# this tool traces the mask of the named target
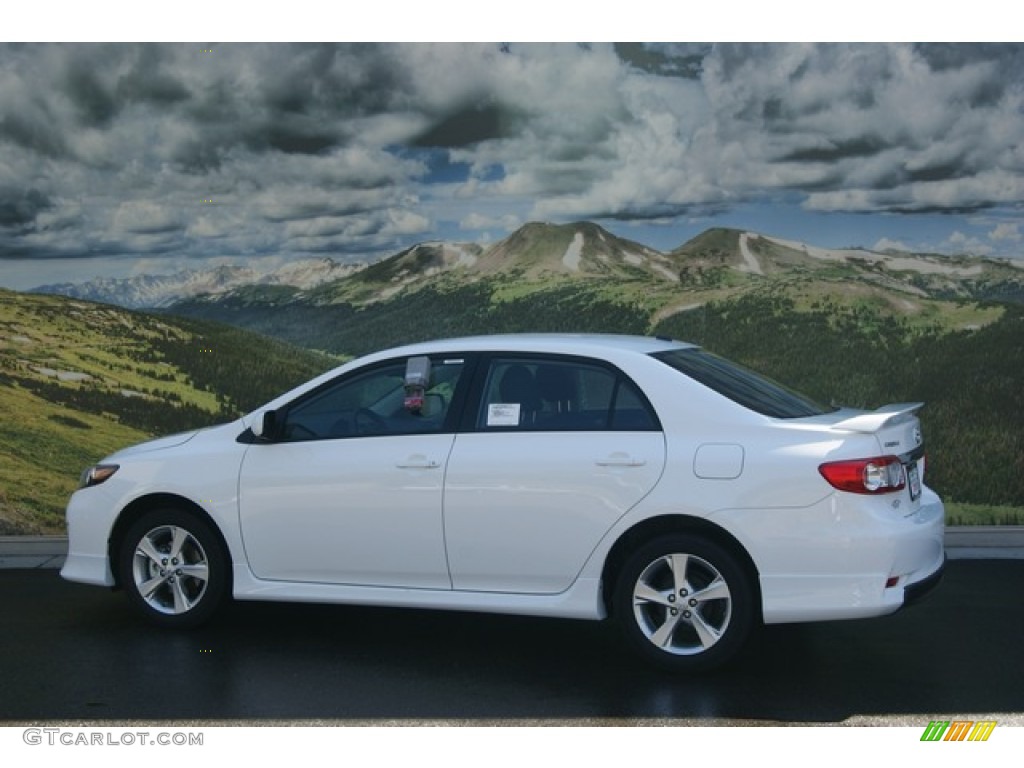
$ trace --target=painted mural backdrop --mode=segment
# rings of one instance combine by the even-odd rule
[[[922,399],[930,481],[950,503],[953,523],[1024,522],[1024,264],[1020,230],[1024,133],[1024,47],[1017,45],[0,45],[0,533],[60,532],[64,504],[81,468],[120,446],[151,436],[229,419],[339,361],[387,344],[466,333],[559,330],[665,334],[699,343],[825,400],[866,408]]]

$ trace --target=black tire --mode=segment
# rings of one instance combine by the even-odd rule
[[[229,593],[230,576],[228,559],[219,538],[207,523],[195,513],[175,508],[165,508],[147,512],[132,524],[123,539],[118,562],[120,582],[134,608],[152,622],[165,627],[180,628],[196,627],[206,622],[214,615]]]
[[[721,666],[739,651],[749,636],[758,615],[751,578],[735,556],[719,545],[698,535],[680,533],[661,536],[641,546],[629,556],[619,574],[613,595],[612,613],[628,643],[644,658],[666,669],[683,672],[705,671]]]

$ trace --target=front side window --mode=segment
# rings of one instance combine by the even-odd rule
[[[439,432],[445,429],[448,413],[464,367],[464,360],[431,360],[427,381],[422,380],[423,365],[403,359],[375,367],[371,370],[352,374],[313,393],[287,408],[282,429],[282,440],[290,441],[346,438],[377,435],[395,435]],[[415,379],[416,387],[409,387],[410,377]]]
[[[504,429],[566,431],[611,430],[656,430],[660,426],[649,405],[634,384],[618,371],[596,363],[547,359],[513,358],[492,360],[486,380],[476,428],[487,430]]]

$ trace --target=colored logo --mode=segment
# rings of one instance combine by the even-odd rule
[[[987,741],[997,724],[997,721],[930,721],[921,737],[920,741]]]

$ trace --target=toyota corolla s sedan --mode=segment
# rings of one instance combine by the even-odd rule
[[[757,624],[872,617],[891,613],[937,584],[944,564],[944,504],[924,483],[925,457],[917,403],[889,405],[870,412],[827,408],[691,344],[664,339],[595,335],[514,335],[455,339],[402,347],[360,358],[310,381],[233,423],[147,442],[118,452],[86,471],[66,510],[71,550],[61,574],[68,580],[123,588],[135,608],[168,628],[194,626],[208,619],[227,598],[449,609],[599,620],[611,617],[640,655],[675,670],[717,667],[736,652]]]

